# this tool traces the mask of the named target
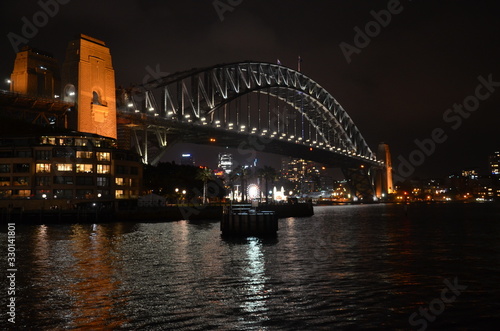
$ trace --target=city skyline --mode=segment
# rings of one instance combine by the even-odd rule
[[[324,2],[311,5],[287,3],[287,16],[277,4],[243,2],[227,11],[218,11],[212,3],[199,4],[183,3],[167,4],[133,1],[121,2],[120,15],[111,3],[54,2],[57,6],[50,7],[51,0],[27,10],[21,3],[2,4],[2,30],[4,37],[0,44],[5,59],[0,66],[0,74],[7,79],[10,75],[16,48],[22,46],[21,40],[28,40],[28,45],[53,53],[61,65],[64,59],[67,43],[81,32],[106,41],[112,52],[117,85],[140,84],[158,75],[221,63],[250,59],[282,64],[301,71],[331,92],[352,118],[373,150],[382,140],[390,146],[396,172],[400,163],[420,153],[419,164],[410,176],[434,177],[460,171],[465,168],[478,168],[483,172],[487,171],[488,156],[500,148],[496,132],[499,115],[496,109],[499,98],[496,88],[500,79],[497,57],[499,53],[495,25],[493,2],[488,1],[473,5],[465,1],[432,3],[411,1],[383,1],[334,4]],[[206,157],[208,148],[196,146],[192,152],[198,154],[200,162]],[[134,31],[125,34],[116,33],[124,28],[134,21]],[[439,142],[430,142],[436,129],[443,130]],[[275,157],[262,155],[261,162],[278,163]],[[29,25],[37,22],[38,26],[29,31]],[[302,29],[295,21],[311,28]],[[203,56],[199,56],[199,49],[203,49]],[[178,156],[171,152],[172,160]],[[99,4],[100,11],[93,10]]]

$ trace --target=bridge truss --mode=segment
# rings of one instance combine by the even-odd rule
[[[141,87],[124,91],[118,99],[118,121],[127,129],[136,148],[145,163],[155,164],[161,159],[170,144],[176,141],[199,143],[217,142],[221,145],[238,148],[244,140],[259,139],[264,151],[308,159],[341,167],[349,178],[360,196],[369,196],[373,190],[373,180],[369,180],[371,168],[380,168],[384,163],[377,159],[348,114],[329,92],[310,78],[299,72],[277,64],[253,62],[222,64],[222,65],[176,73],[149,83]],[[156,155],[151,156],[148,150],[154,140],[157,144]]]

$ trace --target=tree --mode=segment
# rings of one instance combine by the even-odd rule
[[[203,181],[203,204],[206,204],[206,200],[207,186],[208,181],[213,180],[214,178],[212,170],[208,168],[200,168],[197,173],[196,178],[197,179]]]
[[[242,202],[247,202],[246,189],[246,184],[248,180],[248,179],[251,175],[251,170],[247,167],[242,167],[240,166],[233,171],[237,174],[240,179],[242,188]]]
[[[277,171],[273,168],[269,166],[263,166],[265,167],[261,168],[257,171],[259,177],[263,178],[265,181],[265,191],[266,205],[269,201],[269,181],[274,182],[277,176]]]
[[[232,196],[232,201],[234,201],[234,193],[235,195],[234,188],[235,184],[239,176],[237,172],[236,171],[232,171],[231,173],[226,176],[226,178],[227,186],[230,188]]]

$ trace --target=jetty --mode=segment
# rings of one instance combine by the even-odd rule
[[[238,204],[236,205],[231,205],[224,208],[220,228],[223,236],[276,236],[278,229],[278,216],[275,211],[258,210],[250,204]]]

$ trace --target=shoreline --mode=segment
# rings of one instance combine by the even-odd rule
[[[179,205],[154,208],[141,208],[122,210],[102,209],[52,210],[34,210],[28,211],[16,210],[12,211],[0,210],[0,224],[12,223],[25,224],[59,224],[92,223],[131,222],[167,222],[185,220],[195,221],[198,220],[221,220],[224,206],[220,205]],[[297,204],[269,205],[258,206],[258,210],[265,211],[275,211],[279,218],[298,217],[308,217],[314,215],[313,205],[306,203],[299,203]]]

